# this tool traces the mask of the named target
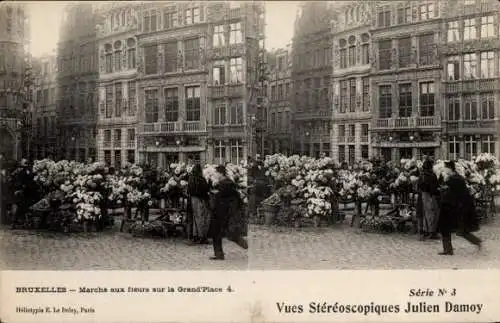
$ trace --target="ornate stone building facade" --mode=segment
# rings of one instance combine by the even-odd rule
[[[441,114],[442,106],[440,98],[442,69],[438,50],[442,32],[441,18],[444,12],[443,1],[431,0],[429,1],[394,1],[377,3],[374,13],[371,32],[372,44],[372,71],[371,78],[372,106],[371,143],[375,154],[387,160],[395,160],[426,155],[440,158],[441,134]]]
[[[139,100],[138,149],[141,161],[164,167],[169,163],[188,160],[219,163],[231,162],[236,163],[246,159],[248,137],[247,108],[252,92],[252,87],[258,53],[258,43],[256,27],[260,24],[259,10],[263,9],[259,3],[186,2],[167,4],[143,4],[140,10],[138,36],[138,88]]]
[[[500,4],[493,0],[456,0],[447,2],[444,8],[443,14],[441,42],[441,53],[444,109],[443,114],[443,135],[442,156],[452,159],[463,158],[469,159],[482,152],[492,153],[500,158],[500,143],[499,139],[500,127]]]
[[[330,134],[332,127],[332,108],[331,80],[333,68],[331,21],[334,16],[334,11],[329,2],[311,2],[301,3],[296,21],[292,45],[292,59],[293,101],[294,153],[319,156],[323,153],[327,155],[331,154]]]
[[[339,162],[346,162],[350,164],[362,159],[368,159],[371,155],[370,138],[369,133],[370,129],[372,108],[371,97],[372,90],[370,84],[371,60],[371,39],[370,30],[375,3],[368,1],[359,1],[350,3],[338,9],[337,16],[333,21],[333,109],[332,118],[333,122],[332,135],[332,157]]]
[[[0,153],[7,159],[18,159],[23,155],[27,157],[27,151],[21,148],[27,144],[26,140],[30,131],[27,127],[29,126],[30,117],[28,101],[29,84],[27,83],[26,74],[29,63],[28,49],[29,41],[29,26],[27,12],[25,5],[12,2],[0,4]]]
[[[33,90],[32,95],[33,101],[33,138],[32,157],[36,159],[53,158],[57,157],[57,117],[56,104],[58,95],[57,90],[57,60],[55,54],[51,55],[45,55],[33,60]]]
[[[98,55],[96,31],[97,17],[95,4],[82,2],[75,4],[68,4],[64,11],[57,52],[58,68],[57,82],[58,86],[57,112],[58,118],[58,139],[59,157],[74,160],[85,161],[90,158],[95,161],[97,154],[96,148],[98,101],[97,89],[98,73]]]
[[[140,112],[138,108],[137,55],[137,40],[136,36],[138,25],[138,4],[130,3],[104,3],[98,7],[99,17],[99,22],[97,30],[97,39],[99,54],[99,76],[98,87],[99,99],[97,148],[98,152],[98,160],[119,168],[127,162],[134,163],[138,161],[136,150],[136,136],[138,117]]]
[[[292,70],[291,50],[290,46],[285,48],[278,49],[270,53],[267,64],[268,68],[266,87],[266,95],[269,100],[268,105],[268,137],[269,149],[271,154],[276,153],[290,154],[293,149],[292,132],[292,107],[291,105],[292,91],[291,68]]]

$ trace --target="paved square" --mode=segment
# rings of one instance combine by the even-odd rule
[[[272,269],[292,270],[309,269],[425,269],[475,269],[500,268],[500,221],[498,217],[494,222],[482,226],[481,230],[476,234],[484,240],[483,250],[479,251],[462,238],[454,236],[453,240],[455,251],[455,256],[441,256],[436,253],[442,250],[440,240],[419,242],[416,235],[402,234],[387,234],[365,233],[352,228],[347,224],[340,224],[335,227],[294,229],[290,228],[275,228],[253,225],[249,227],[249,265],[251,269],[259,270]]]
[[[224,247],[226,254],[226,261],[212,261],[208,258],[213,255],[212,245],[194,246],[188,246],[183,239],[157,239],[133,237],[129,234],[118,232],[119,221],[110,232],[66,235],[52,233],[18,230],[0,229],[0,270],[167,270],[248,270],[247,252],[231,242],[224,240]]]

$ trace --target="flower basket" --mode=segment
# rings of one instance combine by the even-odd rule
[[[270,226],[274,224],[275,222],[277,213],[279,209],[279,207],[275,205],[265,204],[262,205],[262,210],[264,214],[264,220],[265,225]]]

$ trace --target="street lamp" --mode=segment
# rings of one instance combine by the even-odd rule
[[[410,141],[413,141],[414,140],[414,136],[412,135],[409,137]]]
[[[156,141],[155,144],[157,147],[161,144],[160,143],[159,141]]]

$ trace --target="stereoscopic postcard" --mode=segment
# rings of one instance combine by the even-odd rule
[[[356,1],[3,1],[0,10],[0,323],[48,322],[242,322],[495,322],[500,318],[500,109],[500,0],[437,0]]]

